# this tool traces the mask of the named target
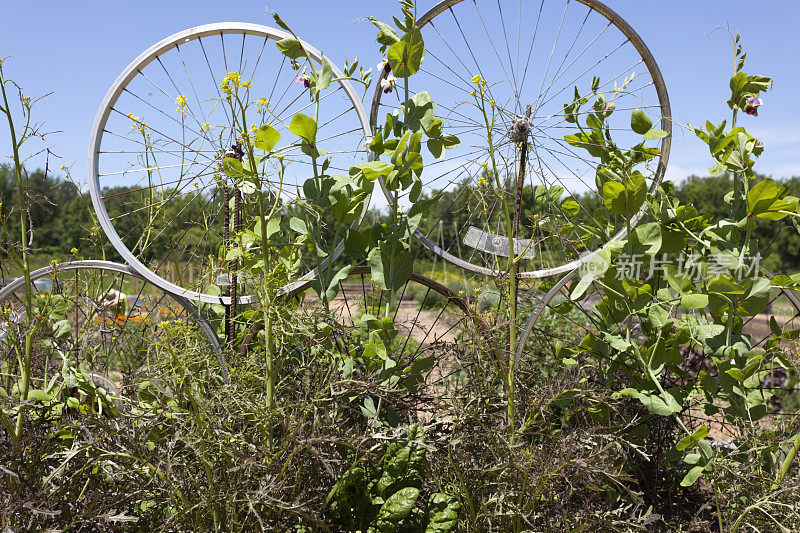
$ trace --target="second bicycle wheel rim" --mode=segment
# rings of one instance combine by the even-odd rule
[[[230,71],[237,73],[242,81],[248,81],[248,125],[271,123],[282,134],[281,146],[296,141],[287,128],[294,113],[315,114],[301,77],[308,67],[307,60],[299,60],[300,70],[296,72],[274,43],[291,35],[256,23],[215,23],[185,30],[164,39],[144,52],[124,70],[109,90],[94,121],[88,156],[89,184],[93,203],[101,226],[120,256],[151,283],[181,296],[206,303],[229,304],[231,299],[208,289],[225,269],[211,270],[205,266],[222,264],[218,251],[224,232],[221,191],[229,181],[218,169],[220,154],[236,140],[227,110],[220,103],[220,86]],[[370,133],[367,116],[356,91],[334,64],[330,63],[335,81],[321,95],[318,142],[333,157],[329,173],[346,173],[351,165],[367,161],[369,155],[364,144]],[[280,189],[269,176],[262,176],[262,190],[289,198],[297,198],[311,163],[300,159],[299,148],[286,153],[289,168],[285,186]],[[337,244],[326,261],[303,265],[296,278],[306,279],[341,255],[344,245],[334,237],[330,241]],[[239,288],[237,303],[248,304],[256,300],[249,287]],[[303,45],[315,64],[322,62],[323,54],[303,41]],[[242,208],[243,218],[252,217],[252,209]]]
[[[579,247],[570,236],[544,250],[535,227],[526,231],[526,223],[537,211],[530,201],[536,186],[563,188],[559,199],[575,198],[580,206],[578,216],[593,221],[595,207],[604,205],[594,185],[597,160],[562,139],[565,134],[577,133],[578,128],[564,121],[563,104],[572,102],[574,87],[587,96],[594,76],[600,77],[600,91],[611,95],[614,84],[621,85],[634,73],[633,82],[615,98],[616,110],[610,119],[612,132],[623,149],[634,143],[629,129],[632,109],[642,109],[655,127],[668,133],[660,142],[660,155],[642,170],[649,193],[655,193],[665,173],[670,150],[672,129],[670,103],[664,81],[655,59],[637,32],[610,8],[595,0],[542,2],[444,0],[417,20],[427,47],[421,70],[412,78],[413,90],[428,90],[437,106],[433,112],[444,121],[445,132],[457,135],[462,144],[439,160],[426,159],[422,178],[426,194],[445,191],[427,226],[424,221],[416,236],[434,254],[459,267],[482,275],[499,276],[505,271],[502,255],[508,255],[507,232],[495,225],[475,223],[469,219],[477,209],[465,198],[478,196],[481,163],[487,162],[485,133],[481,143],[480,124],[463,103],[472,100],[469,92],[477,88],[471,77],[478,75],[489,82],[487,93],[504,112],[495,134],[509,154],[506,177],[512,179],[518,174],[517,147],[508,138],[511,120],[525,115],[527,105],[532,105],[525,185],[529,192],[523,194],[522,229],[517,237],[531,241],[533,249],[519,266],[519,278],[542,278],[565,273],[577,267],[609,243],[625,238],[628,228],[623,218],[594,247]],[[377,86],[369,117],[374,130],[382,125],[384,116],[393,106],[382,103],[388,96]],[[580,222],[559,212],[553,233],[568,233]],[[645,204],[629,220],[632,229],[644,215]],[[466,217],[458,211],[457,204],[465,204]],[[541,206],[542,217],[553,215]],[[514,201],[512,189],[508,201],[513,208]],[[582,112],[591,109],[591,99]],[[526,100],[527,90],[535,91]]]

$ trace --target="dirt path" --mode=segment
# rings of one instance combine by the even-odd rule
[[[404,336],[409,335],[414,340],[425,346],[438,342],[450,343],[454,341],[460,328],[459,323],[464,319],[458,314],[451,312],[449,308],[443,312],[439,309],[431,310],[420,310],[418,302],[405,295],[400,302],[394,317],[395,326]],[[352,284],[344,284],[338,295],[331,303],[331,310],[338,314],[340,323],[349,325],[353,324],[352,319],[360,316],[364,305],[363,289],[360,285]],[[306,296],[306,302],[319,302],[318,298],[313,293]]]

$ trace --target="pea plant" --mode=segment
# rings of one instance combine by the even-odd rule
[[[626,240],[607,246],[590,259],[572,290],[570,307],[593,287],[602,296],[592,315],[598,329],[573,347],[558,346],[559,355],[566,364],[582,364],[592,368],[613,391],[610,399],[633,398],[656,417],[671,417],[683,434],[673,447],[688,469],[680,485],[690,486],[725,460],[723,451],[708,443],[709,425],[688,428],[682,415],[699,399],[704,416],[721,418],[735,427],[749,427],[765,416],[771,391],[762,385],[775,367],[792,367],[781,343],[797,334],[793,331],[783,331],[773,317],[770,321],[772,336],[759,348],[741,327],[747,319],[765,311],[775,287],[798,287],[796,277],[778,276],[770,280],[758,265],[758,248],[753,233],[759,220],[798,219],[798,200],[769,178],[757,182],[753,167],[765,146],[736,121],[740,112],[756,117],[761,94],[771,86],[771,78],[743,73],[745,58],[737,34],[734,38],[735,71],[730,83],[731,128],[726,120],[693,130],[707,146],[714,161],[710,174],[731,173],[736,186],[723,199],[730,205],[730,217],[713,223],[691,206],[681,205],[673,193],[672,183],[663,183],[657,196],[649,194],[637,166],[659,153],[643,143],[664,136],[639,109],[632,112],[630,130],[642,136],[643,141],[627,151],[617,147],[604,123],[612,111],[594,85],[592,92],[565,105],[565,119],[578,126],[580,133],[566,136],[567,141],[598,159],[597,182],[606,210],[628,219],[644,205],[648,208],[646,222],[629,231]],[[791,449],[785,452],[774,476],[774,489],[781,485],[798,448],[797,436]],[[708,364],[699,370],[686,363],[681,350],[688,348],[704,353]],[[586,115],[585,128],[579,123],[576,112],[589,102],[594,110]],[[600,412],[610,417],[611,406],[603,400]]]

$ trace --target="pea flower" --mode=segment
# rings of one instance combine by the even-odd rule
[[[307,74],[303,73],[299,73],[295,78],[295,83],[304,85],[305,89],[310,87],[310,78]]]
[[[746,100],[746,106],[744,110],[746,114],[754,116],[758,116],[758,107],[763,105],[763,101],[759,98],[754,96],[750,97]]]
[[[381,80],[381,87],[384,93],[388,93],[392,92],[396,85],[397,79],[393,74],[390,74],[385,78]]]
[[[387,73],[391,72],[391,67],[388,61],[384,60],[377,65],[378,72],[383,71]]]

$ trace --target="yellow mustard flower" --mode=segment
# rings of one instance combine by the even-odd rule
[[[182,114],[185,113],[188,108],[188,101],[185,95],[180,95],[176,98],[175,102],[177,106],[176,111],[178,111]]]

